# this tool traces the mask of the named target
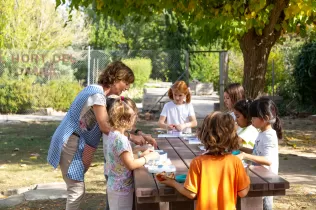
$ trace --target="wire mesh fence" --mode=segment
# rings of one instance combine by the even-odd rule
[[[186,55],[181,51],[156,51],[152,50],[138,51],[117,51],[95,50],[9,50],[1,51],[0,64],[0,113],[33,113],[40,109],[51,107],[58,110],[66,111],[76,94],[86,85],[96,83],[99,75],[111,61],[121,60],[131,67],[134,72],[136,80],[133,88],[138,88],[137,93],[138,95],[142,94],[145,83],[151,80],[153,83],[164,82],[168,82],[169,85],[178,79],[189,81],[189,76],[185,73],[186,69]]]

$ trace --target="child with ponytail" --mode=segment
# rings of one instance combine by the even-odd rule
[[[245,153],[238,154],[241,159],[249,160],[257,164],[263,165],[265,167],[275,174],[278,174],[279,163],[278,146],[278,139],[282,139],[282,129],[280,119],[278,115],[278,111],[276,106],[274,102],[270,99],[266,98],[261,98],[256,100],[250,105],[249,112],[252,119],[252,125],[261,131],[256,139],[255,144],[253,149],[244,148]],[[273,197],[271,196],[269,197],[264,197],[263,202],[263,210],[273,210]]]

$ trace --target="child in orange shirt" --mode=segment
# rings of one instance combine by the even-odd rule
[[[227,113],[213,112],[205,118],[198,136],[201,141],[204,145],[207,151],[206,153],[193,159],[190,166],[184,185],[176,182],[175,180],[164,177],[162,183],[175,188],[182,194],[191,199],[197,198],[196,209],[199,210],[212,209],[231,210],[236,209],[237,195],[241,197],[246,196],[249,190],[250,180],[242,163],[239,158],[231,154],[232,150],[238,149],[238,137],[235,130],[235,123],[232,116]]]

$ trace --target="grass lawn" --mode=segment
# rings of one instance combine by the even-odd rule
[[[55,130],[59,124],[59,122],[34,122],[30,123],[1,124],[0,131],[0,192],[4,192],[10,189],[15,189],[21,187],[27,187],[35,184],[55,182],[63,182],[63,181],[59,167],[55,170],[46,161],[50,140]],[[87,192],[100,193],[104,193],[103,157],[102,144],[101,142],[94,157],[93,164],[86,174],[87,186]],[[137,126],[141,130],[152,133],[151,129],[155,126],[155,122],[144,123],[140,121]]]

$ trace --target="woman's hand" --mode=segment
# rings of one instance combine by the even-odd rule
[[[142,135],[146,142],[154,146],[154,148],[157,148],[157,143],[155,139],[149,134],[142,134]]]
[[[146,142],[145,138],[144,137],[140,135],[136,135],[130,134],[130,141],[131,141],[137,145],[140,145],[141,146],[145,144]]]

